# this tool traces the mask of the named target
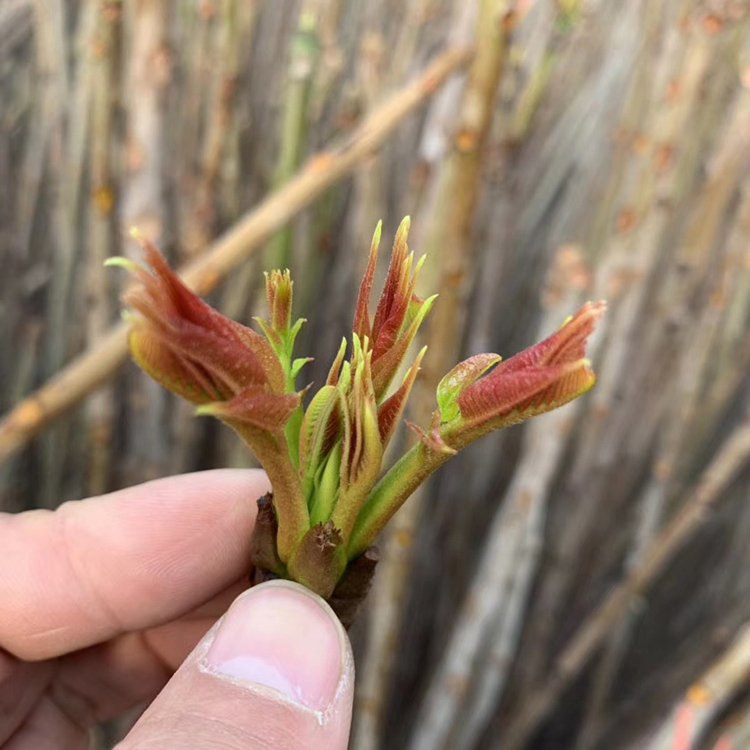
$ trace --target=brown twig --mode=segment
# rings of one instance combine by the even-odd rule
[[[469,61],[472,51],[461,48],[445,51],[417,78],[394,95],[368,117],[344,142],[314,156],[293,180],[250,212],[217,240],[204,255],[183,269],[182,276],[197,293],[205,294],[286,222],[330,186],[352,172],[356,165],[381,146],[393,129],[409,114],[432,95],[450,75]],[[43,386],[16,406],[0,423],[0,462],[22,448],[30,439],[110,377],[127,356],[126,325],[120,324],[112,329],[96,346],[80,355]]]
[[[723,442],[680,511],[650,546],[642,564],[614,588],[606,599],[585,621],[557,659],[546,682],[528,701],[516,720],[512,722],[504,734],[503,750],[520,750],[548,716],[565,690],[581,672],[635,598],[640,595],[653,583],[675,556],[701,527],[723,492],[750,459],[750,419],[745,419]]]

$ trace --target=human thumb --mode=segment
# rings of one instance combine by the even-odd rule
[[[150,748],[226,749],[271,748],[279,750],[346,750],[351,722],[354,670],[349,640],[337,618],[323,600],[297,584],[276,580],[252,588],[236,599],[224,616],[199,643],[117,749]]]

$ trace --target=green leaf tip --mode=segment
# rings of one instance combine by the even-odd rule
[[[143,270],[141,266],[134,261],[125,257],[119,256],[112,256],[104,261],[103,266],[109,268],[120,268],[134,274],[141,270]]]

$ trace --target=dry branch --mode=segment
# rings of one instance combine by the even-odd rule
[[[545,684],[533,695],[504,734],[503,750],[520,750],[549,715],[565,690],[569,687],[601,645],[636,597],[643,594],[705,522],[710,512],[725,490],[750,459],[750,418],[746,418],[724,441],[705,470],[692,493],[676,516],[650,546],[643,563],[613,589],[607,598],[585,621],[557,659]]]
[[[417,78],[387,100],[375,111],[343,142],[314,156],[295,178],[239,221],[210,247],[204,255],[183,269],[182,277],[199,294],[206,294],[225,276],[293,216],[329,187],[352,172],[356,165],[381,146],[392,131],[405,117],[431,96],[450,75],[469,61],[472,51],[465,49],[450,49],[442,54]],[[43,386],[16,406],[0,423],[0,462],[18,451],[32,438],[110,377],[127,356],[126,334],[127,326],[121,324],[113,328],[97,346],[80,355]]]
[[[279,149],[273,182],[274,189],[278,189],[289,181],[298,170],[305,152],[309,126],[311,90],[319,55],[318,27],[320,11],[318,0],[307,0],[300,8],[296,31],[290,43],[290,52],[283,109]],[[269,267],[290,267],[294,235],[292,227],[287,225],[274,235],[263,258]]]
[[[136,0],[123,8],[123,28],[130,42],[123,70],[123,95],[127,113],[124,148],[127,160],[120,191],[121,201],[118,213],[120,234],[125,237],[129,227],[137,226],[158,245],[166,234],[168,225],[164,173],[168,169],[167,90],[171,75],[165,52],[169,32],[167,6],[158,0]],[[156,383],[144,378],[137,377],[127,380],[125,400],[133,406],[128,416],[125,453],[130,457],[126,464],[118,462],[120,476],[127,476],[130,482],[144,481],[166,473],[168,445],[168,423],[164,417],[167,403],[167,394]]]

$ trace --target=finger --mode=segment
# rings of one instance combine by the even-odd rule
[[[25,720],[40,696],[46,689],[54,672],[54,665],[50,663],[29,663],[21,662],[9,654],[0,650],[0,745],[3,745]]]
[[[354,671],[350,645],[341,625],[326,603],[299,585],[284,581],[274,581],[255,587],[238,598],[221,621],[204,638],[120,745],[118,750],[178,747],[196,750],[221,746],[227,750],[251,748],[274,748],[278,750],[346,750],[351,719]]]
[[[113,718],[138,705],[151,702],[200,639],[228,608],[234,598],[248,587],[245,581],[238,582],[181,619],[146,631],[125,634],[114,639],[54,660],[35,662],[22,662],[0,649],[0,747],[24,724],[38,700],[46,693],[77,726],[90,726]],[[39,716],[33,724],[39,729]]]
[[[89,746],[89,734],[88,729],[77,724],[59,708],[49,696],[44,695],[35,705],[32,711],[17,731],[3,746],[3,750],[83,750]]]
[[[249,541],[256,510],[255,499],[269,489],[265,473],[248,470],[217,470],[159,480],[97,498],[62,505],[57,511],[33,511],[16,515],[0,514],[0,541],[4,562],[0,569],[0,601],[4,610],[0,622],[0,646],[19,657],[30,660],[47,658],[106,640],[120,633],[144,628],[173,619],[204,601],[239,578],[249,567]]]
[[[246,582],[239,582],[181,619],[145,631],[125,634],[111,640],[59,658],[57,670],[49,691],[56,703],[79,724],[92,725],[117,717],[135,706],[151,702],[199,641],[226,611],[234,598],[247,588]]]
[[[180,619],[151,628],[143,632],[143,638],[149,649],[170,671],[170,676],[184,661],[200,640],[215,623],[218,618],[225,614],[234,600],[242,593],[247,590],[249,585],[246,574],[243,578],[207,602]]]

